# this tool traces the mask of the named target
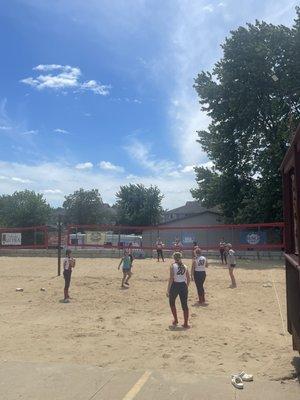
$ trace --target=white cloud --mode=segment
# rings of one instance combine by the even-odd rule
[[[18,177],[13,176],[9,176],[1,175],[0,178],[0,180],[8,181],[12,182],[23,183],[21,184],[28,183],[33,183],[33,181],[29,179],[26,178],[26,179]]]
[[[143,143],[135,137],[128,137],[128,145],[124,146],[124,148],[132,159],[133,161],[137,163],[144,168],[152,172],[157,174],[171,172],[176,169],[176,164],[172,161],[163,159],[159,159],[151,153],[151,145],[149,144]]]
[[[26,183],[31,183],[32,181],[28,179],[24,179],[17,177],[11,177],[11,180],[15,182]]]
[[[59,128],[58,128],[54,129],[55,134],[56,133],[65,134],[69,134],[69,132],[67,130]]]
[[[37,130],[28,130],[21,133],[23,135],[34,135],[38,134],[39,131]]]
[[[60,194],[63,192],[59,189],[46,189],[41,191],[44,193],[47,194]]]
[[[109,94],[110,85],[103,85],[94,80],[84,81],[81,78],[82,74],[80,68],[67,65],[50,64],[44,65],[40,64],[32,69],[43,73],[35,77],[29,77],[21,80],[21,82],[40,90],[46,89],[61,90],[65,91],[68,89],[72,89],[75,91],[90,91],[96,94],[105,96]]]
[[[186,166],[182,169],[183,174],[184,173],[189,173],[193,172],[194,174],[194,171],[195,165],[188,165]]]
[[[62,162],[42,163],[34,165],[0,161],[1,177],[0,194],[12,194],[14,191],[28,189],[44,194],[45,198],[54,206],[61,206],[64,200],[65,195],[72,193],[82,187],[84,190],[95,188],[99,188],[101,194],[104,201],[110,204],[114,204],[116,200],[115,195],[118,192],[121,185],[132,183],[141,183],[148,187],[151,185],[157,185],[164,195],[163,203],[163,207],[170,209],[185,204],[185,202],[192,199],[189,189],[196,186],[194,176],[187,174],[182,174],[178,177],[169,176],[168,173],[161,173],[160,175],[148,173],[141,176],[133,175],[128,175],[124,181],[124,177],[117,174],[108,174],[99,170],[78,170]],[[10,177],[19,177],[24,181],[30,177],[31,181],[25,184],[17,180],[12,180]]]
[[[124,168],[120,166],[112,164],[111,162],[107,161],[102,161],[99,163],[99,167],[103,170],[114,172],[124,172]]]
[[[12,127],[10,126],[0,126],[0,130],[9,131],[7,130],[12,130]]]
[[[109,89],[112,87],[108,85],[102,85],[98,83],[94,80],[90,80],[81,84],[80,89],[83,90],[89,91],[89,90],[95,93],[96,94],[103,95],[105,96],[109,94]]]
[[[76,169],[80,170],[84,170],[91,169],[93,166],[94,165],[90,162],[86,162],[84,163],[80,163],[75,166]]]
[[[205,168],[207,168],[211,170],[214,166],[214,163],[211,161],[209,161],[200,165],[201,166]]]
[[[33,68],[33,70],[42,71],[46,71],[46,72],[55,70],[59,70],[63,67],[61,65],[57,64],[49,64],[45,65],[41,64]],[[75,69],[69,66],[64,66],[65,70],[68,71],[72,72]]]
[[[203,8],[208,12],[212,11],[211,4],[207,4],[199,2],[191,2],[188,0],[182,0],[178,5],[177,12],[174,18],[173,28],[170,32],[169,43],[169,47],[167,51],[169,61],[166,68],[172,72],[174,81],[173,90],[170,91],[169,104],[169,134],[180,159],[185,165],[199,164],[207,161],[207,155],[196,141],[198,137],[197,132],[199,130],[206,129],[209,124],[210,120],[206,114],[202,112],[197,95],[193,86],[197,73],[204,69],[209,69],[220,53],[219,44],[223,38],[223,32],[219,30],[215,31],[211,27],[207,22],[207,14]]]
[[[204,11],[211,13],[214,11],[214,8],[212,4],[207,4],[209,5],[205,5],[202,9]]]

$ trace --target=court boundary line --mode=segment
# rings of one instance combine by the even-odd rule
[[[286,342],[287,342],[286,329],[282,312],[281,308],[281,304],[280,302],[278,293],[276,285],[274,280],[273,273],[270,271],[271,278],[272,282],[272,284],[274,291],[278,306],[280,316],[282,324],[283,334],[284,337]]]
[[[122,400],[133,400],[140,391],[145,384],[148,380],[152,373],[151,371],[147,370],[133,386],[127,393],[123,398]]]

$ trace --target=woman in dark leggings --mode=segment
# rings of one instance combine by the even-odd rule
[[[184,323],[182,326],[185,328],[189,328],[188,321],[189,315],[189,311],[187,302],[188,298],[188,288],[190,281],[190,276],[187,268],[182,262],[182,256],[180,252],[176,252],[173,254],[174,262],[170,268],[170,274],[166,296],[169,297],[169,302],[170,306],[174,319],[172,324],[175,326],[178,324],[177,312],[175,302],[178,295],[179,295],[183,311],[184,319]]]
[[[206,257],[202,256],[202,252],[200,248],[195,249],[195,257],[192,264],[192,268],[191,272],[192,280],[194,280],[197,288],[199,303],[201,305],[205,305],[205,293],[203,285],[206,278],[206,268],[208,267],[208,263]]]
[[[67,249],[69,250],[66,250],[66,256],[64,260],[63,265],[64,269],[63,274],[65,280],[64,293],[64,302],[68,303],[69,301],[69,289],[71,280],[72,270],[75,266],[75,260],[71,255],[71,250]]]

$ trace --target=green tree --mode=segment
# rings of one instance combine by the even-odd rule
[[[98,224],[103,222],[103,204],[101,196],[98,189],[85,190],[81,188],[72,194],[65,196],[65,200],[63,204],[64,214],[64,219],[66,223],[81,224]]]
[[[51,212],[51,208],[42,195],[29,190],[22,191],[17,191],[10,195],[4,195],[0,196],[0,219],[2,226],[11,227],[19,227],[36,226],[45,225],[47,222]]]
[[[212,72],[201,72],[195,80],[195,87],[203,109],[212,119],[207,131],[198,131],[198,141],[215,165],[213,171],[200,167],[196,168],[196,179],[199,187],[192,191],[193,196],[209,207],[219,205],[227,222],[257,222],[282,220],[281,177],[278,170],[288,145],[291,132],[300,120],[300,62],[300,8],[297,8],[297,17],[294,27],[276,26],[259,21],[233,31],[222,46],[223,58],[215,64]]]
[[[156,186],[151,186],[148,188],[141,184],[128,184],[130,185],[120,187],[120,191],[116,194],[117,200],[116,204],[118,211],[118,223],[125,225],[132,225],[141,226],[154,225],[160,222],[163,210],[161,204],[163,196],[160,191]]]

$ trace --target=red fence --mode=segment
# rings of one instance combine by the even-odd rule
[[[143,227],[139,226],[95,225],[70,225],[62,234],[62,246],[81,248],[103,248],[122,249],[131,243],[133,248],[144,250],[152,250],[156,248],[156,242],[159,237],[164,245],[165,250],[173,251],[175,239],[182,243],[183,250],[191,250],[195,242],[205,250],[217,250],[221,237],[226,243],[230,242],[236,250],[280,250],[284,248],[284,223],[267,223],[261,224],[217,225],[183,226],[170,226],[164,225]],[[51,229],[46,226],[37,226],[35,227],[13,228],[0,228],[0,249],[14,248],[16,249],[27,248],[31,249],[58,248],[57,229]]]
[[[12,248],[17,249],[26,248],[31,249],[48,248],[48,230],[47,226],[37,226],[33,227],[5,228],[0,228],[0,249],[10,249]]]
[[[165,225],[140,227],[136,226],[96,225],[69,225],[67,231],[67,244],[72,247],[89,248],[114,248],[119,249],[127,246],[132,243],[133,248],[146,249],[152,250],[156,248],[156,242],[159,237],[164,244],[164,250],[174,250],[174,243],[177,238],[181,242],[182,248],[188,250],[193,248],[193,242],[195,242],[204,249],[209,250],[215,250],[219,248],[219,243],[222,237],[226,243],[230,242],[236,250],[282,250],[284,247],[283,223],[262,223],[260,224],[218,225],[182,226],[169,226]]]

